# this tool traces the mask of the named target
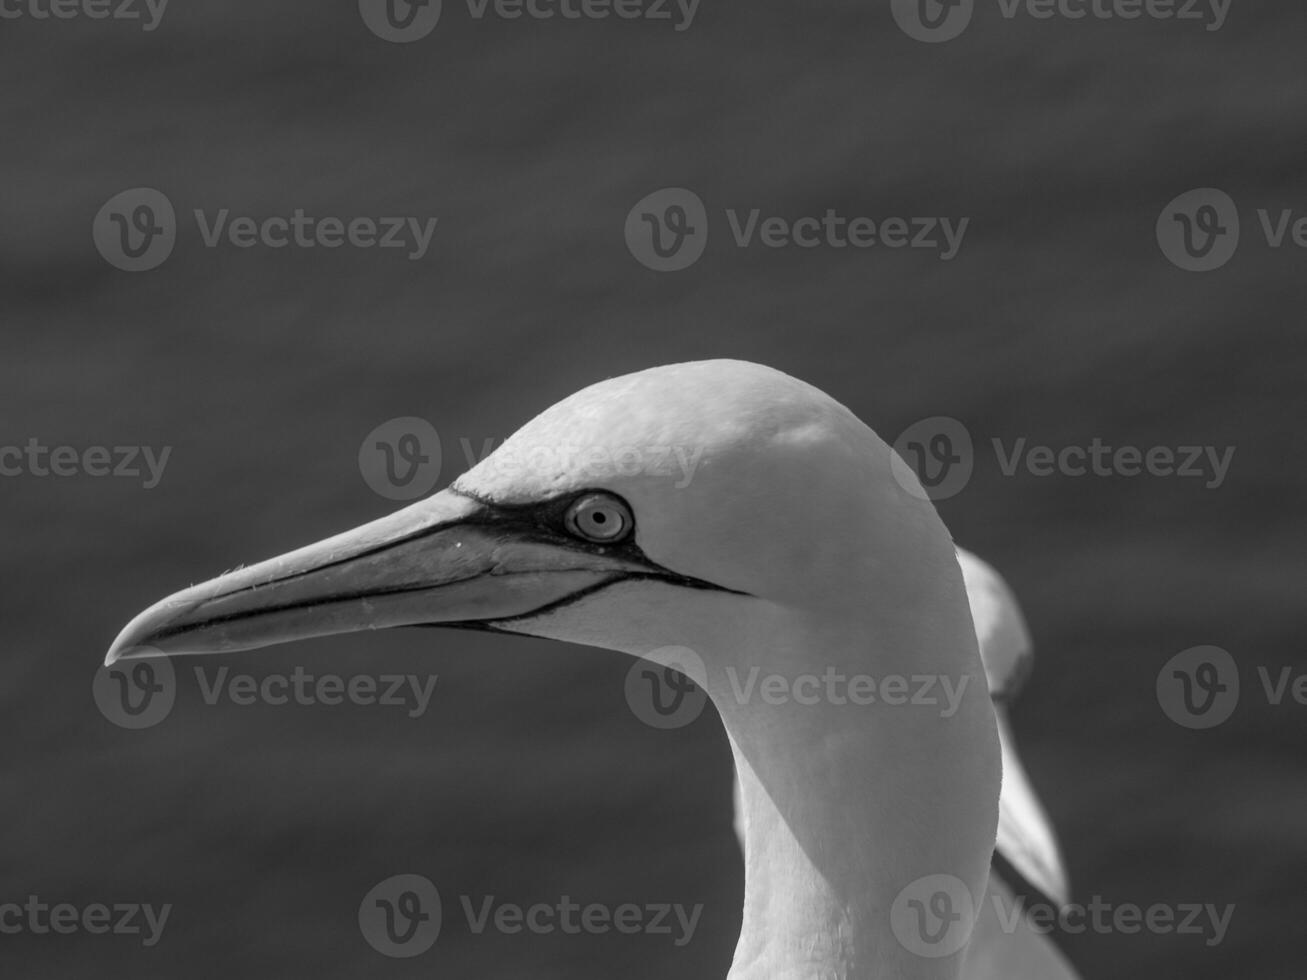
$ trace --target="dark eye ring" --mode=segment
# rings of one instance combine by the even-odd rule
[[[613,544],[627,538],[633,530],[634,519],[630,509],[624,501],[610,494],[595,493],[582,496],[572,503],[565,514],[565,524],[568,531],[579,538],[599,544]]]

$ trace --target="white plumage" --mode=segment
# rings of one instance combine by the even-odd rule
[[[545,411],[449,489],[377,522],[178,593],[137,616],[115,641],[108,658],[222,652],[353,630],[446,623],[563,639],[656,659],[669,646],[690,647],[705,661],[704,685],[722,717],[736,760],[746,873],[744,922],[729,980],[1060,979],[1073,975],[1047,941],[1023,924],[1007,927],[986,896],[1012,897],[989,873],[994,843],[1028,882],[1060,902],[1066,887],[1054,840],[989,693],[1008,694],[1030,649],[1019,611],[999,576],[972,556],[958,552],[924,493],[907,491],[892,471],[892,451],[847,409],[813,387],[771,369],[736,361],[711,361],[657,368],[593,385]],[[767,703],[740,697],[735,677],[756,670],[785,679],[828,674],[942,678],[957,688],[949,713],[911,703]],[[939,879],[956,886],[959,901],[979,909],[975,925],[938,890],[913,891]],[[690,449],[701,462],[688,484],[665,449]],[[939,911],[940,936],[962,923],[956,944],[939,948],[924,916]]]

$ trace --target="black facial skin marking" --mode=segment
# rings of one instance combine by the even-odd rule
[[[566,607],[620,582],[647,580],[660,581],[678,587],[715,591],[744,596],[749,594],[675,572],[651,560],[636,543],[638,519],[630,505],[618,495],[602,488],[591,488],[570,492],[544,501],[521,504],[496,503],[454,486],[450,491],[481,503],[484,509],[458,523],[500,527],[515,538],[626,561],[643,566],[647,571],[615,572],[611,578],[531,611],[512,617],[467,622],[422,624],[429,628],[456,628],[511,633],[495,626],[529,619]],[[574,502],[593,493],[620,499],[632,516],[633,526],[622,541],[610,545],[578,538],[566,530],[565,515]]]
[[[649,559],[635,541],[635,525],[622,541],[605,545],[576,537],[565,529],[565,513],[577,499],[595,493],[616,496],[600,488],[572,492],[540,502],[524,504],[495,503],[454,488],[449,491],[477,502],[482,508],[463,518],[427,527],[376,547],[271,581],[244,587],[214,598],[218,599],[290,581],[366,557],[382,554],[401,545],[457,527],[493,528],[505,540],[527,541],[598,556],[619,559],[642,567],[642,571],[614,571],[609,579],[528,612],[510,617],[474,621],[412,624],[416,627],[496,630],[495,624],[528,619],[569,605],[618,582],[647,579],[665,582],[675,586],[744,595],[748,594],[674,572]],[[352,600],[425,591],[433,587],[422,584],[336,595],[273,606],[250,613],[236,613],[197,624],[179,626],[158,633],[158,639],[170,638],[217,624]]]

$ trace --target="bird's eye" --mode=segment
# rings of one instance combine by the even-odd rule
[[[590,494],[576,500],[567,511],[565,521],[568,531],[581,538],[595,543],[610,544],[623,540],[631,533],[634,523],[632,514],[625,502],[613,496],[604,494]]]

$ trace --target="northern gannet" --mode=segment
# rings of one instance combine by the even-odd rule
[[[988,689],[1001,693],[1028,647],[1019,612],[997,573],[955,546],[924,492],[891,468],[892,450],[850,411],[816,388],[770,368],[720,359],[660,367],[594,384],[540,414],[444,491],[359,528],[179,592],[139,614],[118,635],[106,659],[227,652],[356,630],[438,625],[532,635],[603,647],[659,662],[667,649],[691,648],[706,664],[702,683],[723,719],[735,759],[745,852],[744,920],[728,980],[967,980],[1075,977],[1046,938],[998,914],[995,902],[1013,895],[990,869],[995,850],[1040,893],[1060,902],[1065,887],[1055,844]],[[908,702],[762,702],[741,696],[737,678],[755,668],[782,678],[828,675],[949,679],[960,695],[952,713]],[[677,447],[702,452],[702,462],[688,483],[664,450]]]

